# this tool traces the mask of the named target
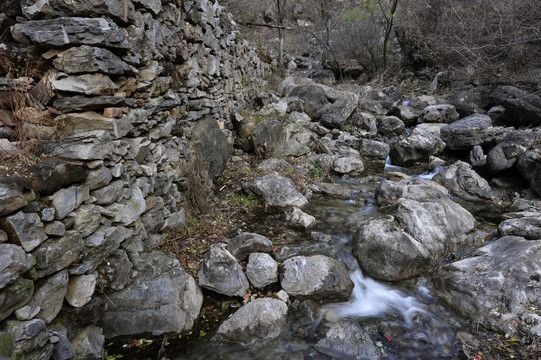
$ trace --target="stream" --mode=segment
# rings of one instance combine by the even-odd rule
[[[335,183],[354,190],[353,197],[349,199],[339,199],[320,196],[313,197],[305,211],[317,219],[317,224],[311,233],[301,233],[285,228],[281,218],[270,216],[264,220],[266,229],[273,229],[270,234],[262,234],[271,237],[278,250],[275,256],[278,262],[295,255],[326,255],[340,260],[345,264],[355,285],[349,302],[328,304],[320,306],[312,301],[294,301],[290,307],[289,333],[281,339],[255,348],[249,348],[236,344],[223,344],[212,341],[212,334],[196,339],[181,351],[182,355],[166,353],[174,359],[329,359],[329,357],[316,351],[313,346],[322,336],[332,323],[343,318],[353,319],[365,328],[385,359],[458,359],[457,333],[467,332],[470,326],[466,320],[441,304],[431,293],[430,276],[396,283],[379,282],[364,276],[352,252],[352,230],[357,221],[381,215],[375,205],[374,192],[389,171],[399,171],[425,179],[431,179],[439,169],[429,173],[393,166],[388,162],[383,171],[371,176],[356,178],[334,179]],[[491,223],[483,227],[484,236],[494,229]],[[250,231],[257,232],[257,227]]]

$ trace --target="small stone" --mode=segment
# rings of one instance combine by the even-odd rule
[[[276,293],[277,300],[278,299],[286,303],[287,304],[289,304],[290,300],[289,299],[289,294],[288,296],[287,292],[282,289]]]
[[[48,235],[58,236],[62,236],[65,234],[66,228],[64,224],[60,221],[53,221],[51,222],[46,224],[45,227],[45,233]]]
[[[316,223],[316,219],[312,216],[295,207],[294,207],[285,212],[285,217],[287,222],[293,227],[302,229],[307,230],[313,227]]]
[[[8,235],[11,240],[11,242],[19,244],[27,251],[31,251],[44,241],[47,239],[43,224],[40,219],[38,214],[34,213],[25,213],[21,211],[13,215],[0,219],[0,226]]]
[[[75,209],[79,207],[84,201],[88,200],[89,196],[89,189],[88,185],[84,185],[77,187],[73,186],[69,188],[62,189],[56,192],[52,196],[52,203],[55,210],[55,215],[56,219],[62,219],[64,218]]]
[[[34,306],[26,305],[16,310],[15,313],[16,318],[21,321],[31,320],[33,318],[38,314],[41,309],[39,306]]]
[[[0,230],[0,244],[6,242],[7,242],[8,238],[8,236],[6,232],[2,230]]]
[[[53,220],[54,220],[55,211],[54,208],[43,208],[42,210],[41,208],[40,214],[41,220],[44,222],[49,222]]]
[[[123,113],[123,112],[122,108],[105,108],[103,111],[103,115],[104,117],[113,118],[118,118],[122,117]]]
[[[278,281],[278,264],[270,255],[263,253],[252,253],[249,257],[249,261],[246,268],[246,274],[251,284],[256,288],[263,288]]]

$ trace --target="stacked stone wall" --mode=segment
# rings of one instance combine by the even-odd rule
[[[208,172],[211,178],[222,170],[230,148],[227,138],[232,116],[264,88],[269,66],[260,60],[254,48],[239,38],[236,24],[220,5],[203,0],[8,0],[0,4],[0,56],[2,60],[0,88],[0,158],[11,158],[21,144],[14,134],[36,135],[43,145],[42,153],[54,159],[41,162],[32,168],[31,175],[22,178],[9,173],[8,163],[0,163],[9,174],[0,183],[0,342],[0,355],[21,358],[99,358],[103,356],[103,338],[138,333],[156,333],[188,330],[198,315],[202,299],[199,288],[178,262],[152,249],[164,240],[163,232],[180,229],[186,220],[182,202],[186,189],[186,162],[190,153],[199,149],[209,165]],[[26,106],[22,109],[10,106],[9,99],[14,89],[25,95]],[[23,77],[25,68],[37,72],[35,78]],[[27,138],[24,147],[33,143]]]

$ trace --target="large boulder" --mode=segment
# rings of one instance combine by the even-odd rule
[[[334,301],[347,300],[350,296],[354,285],[350,278],[346,268],[342,263],[335,259],[321,255],[317,255],[308,257],[300,256],[296,256],[285,261],[282,265],[280,277],[280,283],[282,288],[290,295],[301,298],[309,298],[314,300],[329,301]]]
[[[293,206],[300,208],[302,208],[308,204],[308,200],[295,188],[290,180],[284,177],[275,174],[272,174],[257,178],[243,185],[244,188],[249,192],[262,199],[267,206],[279,210],[285,210]]]
[[[297,97],[303,101],[304,110],[312,119],[317,119],[319,115],[319,111],[330,102],[332,102],[339,98],[339,93],[335,90],[319,84],[305,84],[293,88],[289,94],[290,97]]]
[[[442,170],[434,176],[432,180],[446,187],[454,195],[468,201],[492,201],[496,199],[496,195],[486,180],[476,173],[469,164],[461,161],[458,161],[450,166]]]
[[[238,260],[227,250],[225,244],[214,244],[211,247],[198,272],[199,280],[199,285],[204,288],[229,296],[242,296],[248,292],[249,284],[247,279],[243,272]]]
[[[518,160],[517,164],[517,168],[521,174],[528,182],[533,191],[537,193],[541,197],[541,149],[536,149],[527,152],[521,155]]]
[[[483,109],[490,105],[489,90],[485,87],[474,88],[476,89],[467,90],[463,90],[458,92],[452,96],[449,100],[452,105],[454,105],[457,111],[461,117],[465,117],[476,113],[480,113],[484,111]]]
[[[349,118],[357,107],[359,97],[354,92],[347,92],[339,96],[333,103],[325,104],[318,112],[321,123],[332,128],[340,128]]]
[[[235,257],[240,260],[243,260],[247,257],[252,253],[258,252],[263,253],[271,253],[274,247],[274,246],[270,239],[262,235],[254,233],[242,233],[230,240],[227,246],[227,250]]]
[[[447,148],[451,150],[467,150],[472,148],[473,146],[487,143],[493,140],[495,136],[495,130],[492,124],[492,120],[489,116],[480,114],[475,114],[456,121],[446,126],[441,128],[441,136],[443,141],[447,144]]]
[[[533,216],[527,216],[516,218],[508,219],[500,223],[498,227],[498,233],[502,236],[519,236],[529,240],[537,240],[541,239],[541,213],[538,213]]]
[[[502,105],[507,111],[507,125],[513,126],[526,125],[532,125],[536,126],[541,125],[541,97],[533,93],[530,93],[512,86],[500,86],[495,88],[490,95],[493,102]]]
[[[218,175],[224,170],[232,149],[231,145],[228,141],[226,136],[221,130],[217,122],[211,117],[207,117],[197,122],[197,126],[193,127],[193,138],[195,142],[195,149],[200,155],[205,164],[205,167],[211,179]]]
[[[390,137],[388,138],[404,135],[406,135],[406,131],[404,122],[396,116],[384,116],[377,121],[377,125],[378,133],[383,136]]]
[[[432,105],[425,107],[418,119],[419,122],[424,123],[445,123],[449,124],[459,119],[459,115],[456,110],[455,106],[448,104],[442,104],[438,105]]]
[[[404,165],[411,164],[417,162],[425,162],[433,155],[437,155],[443,151],[445,147],[445,143],[440,138],[425,130],[415,128],[408,137],[393,144],[389,153],[393,164]]]
[[[263,298],[247,303],[219,326],[216,336],[217,339],[231,342],[244,343],[252,346],[278,338],[286,330],[288,307],[283,301],[269,298]]]
[[[256,126],[252,135],[253,142],[256,152],[261,156],[266,158],[274,156],[299,156],[304,155],[311,151],[315,145],[315,135],[303,126],[293,122],[285,121],[281,121],[277,119],[267,119]]]
[[[443,268],[433,279],[434,293],[452,307],[478,324],[494,331],[515,336],[522,332],[529,334],[533,337],[541,337],[541,316],[530,311],[532,307],[540,307],[541,289],[539,282],[541,271],[541,240],[527,240],[520,237],[506,236],[492,242],[477,250],[472,257],[452,263]]]
[[[101,296],[108,306],[100,319],[100,325],[103,329],[105,337],[110,338],[117,336],[150,333],[159,334],[169,332],[177,333],[191,329],[195,320],[199,314],[203,299],[202,293],[192,277],[186,273],[178,261],[169,257],[159,251],[142,254],[142,261],[140,265],[140,276],[136,278],[122,290],[109,293]]]
[[[380,115],[386,115],[399,103],[402,98],[402,95],[396,87],[392,86],[381,89],[376,89],[369,86],[363,86],[359,92],[359,107],[368,112]]]
[[[487,156],[487,163],[490,171],[497,174],[505,171],[513,167],[520,156],[528,150],[535,140],[536,134],[534,131],[527,129],[523,130],[516,130],[509,133],[503,140],[490,150]]]
[[[351,319],[344,319],[331,326],[323,338],[318,341],[314,346],[316,350],[333,358],[347,360],[370,360],[379,359],[379,352],[365,329]]]
[[[427,247],[407,233],[403,228],[399,227],[397,220],[392,215],[367,221],[360,224],[354,236],[354,252],[360,266],[367,275],[380,280],[389,281],[397,281],[427,274],[436,266],[435,259]]]

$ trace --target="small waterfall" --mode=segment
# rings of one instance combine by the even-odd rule
[[[401,167],[396,165],[392,165],[390,156],[387,156],[385,164],[384,171],[401,171],[404,169]]]
[[[406,324],[411,325],[413,316],[417,313],[427,313],[422,307],[421,303],[412,296],[408,296],[401,291],[364,276],[360,270],[356,270],[351,274],[351,278],[355,285],[352,295],[352,299],[348,303],[330,304],[323,309],[327,311],[327,316],[331,318],[354,317],[375,317],[382,316],[390,310],[395,310],[402,314]]]
[[[437,167],[429,173],[427,174],[422,174],[415,176],[417,178],[427,180],[432,180],[433,177],[443,169],[443,167]]]

